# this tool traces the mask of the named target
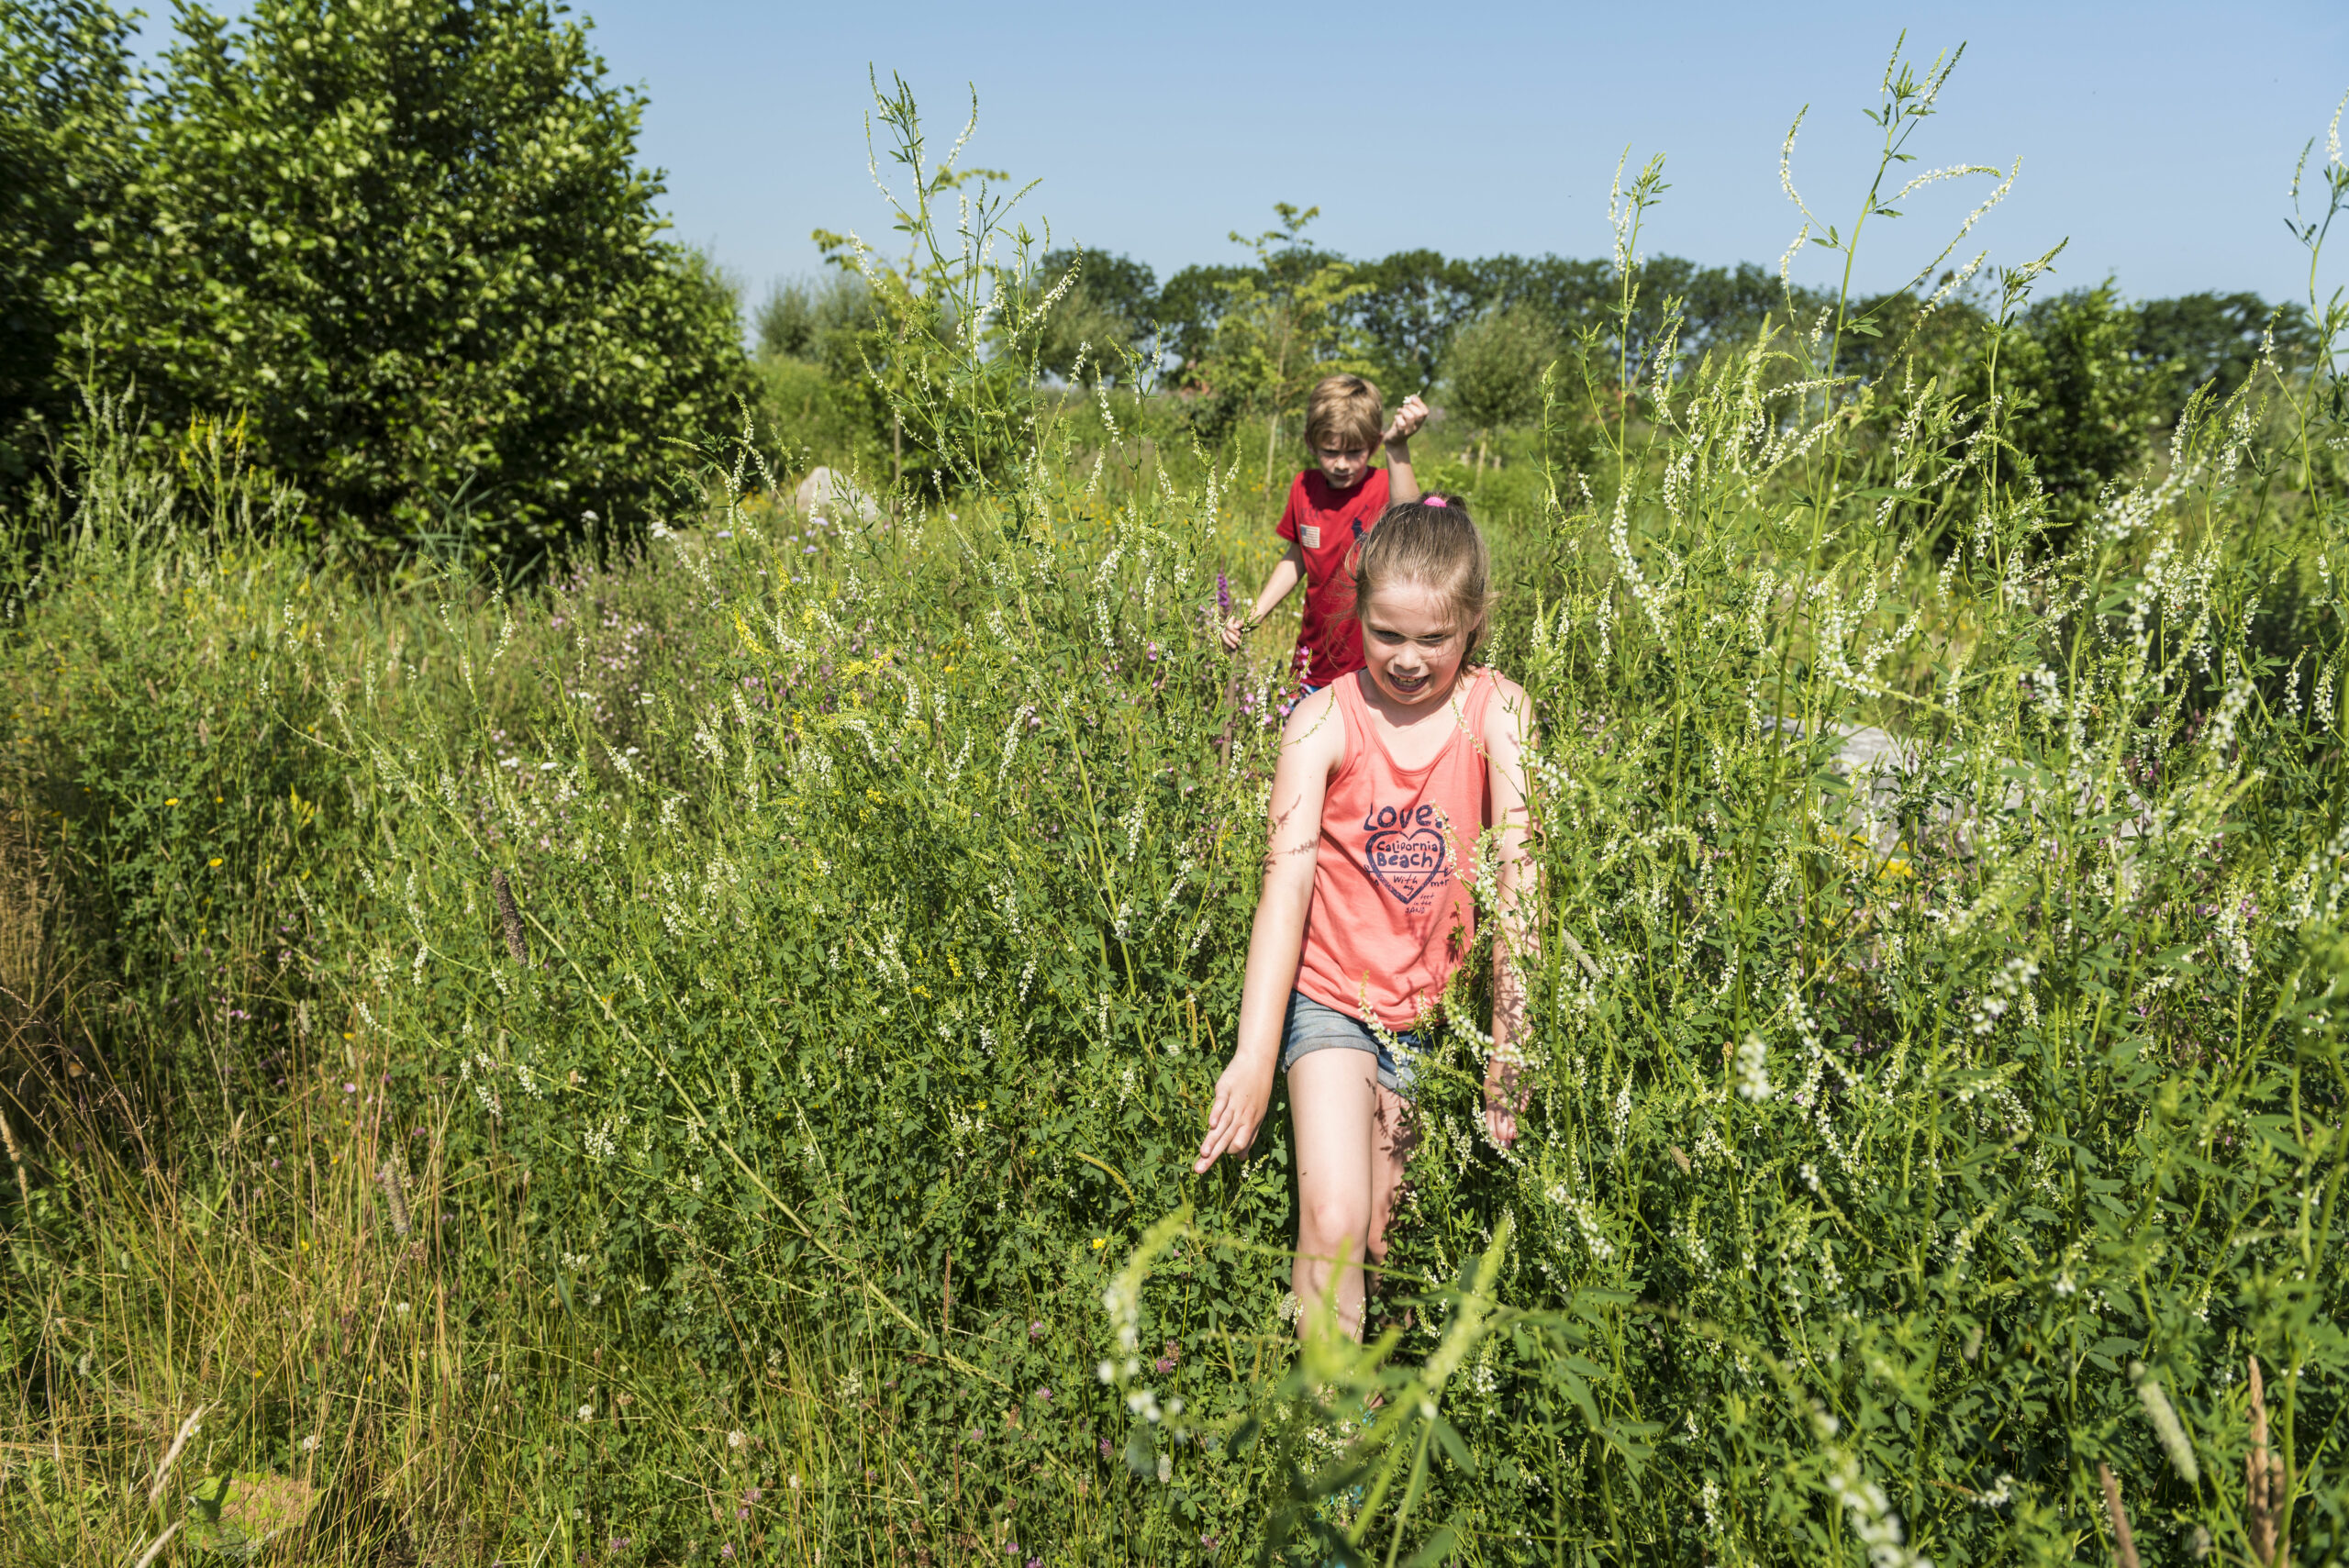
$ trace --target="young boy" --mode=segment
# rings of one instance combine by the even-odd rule
[[[1297,475],[1276,532],[1289,543],[1245,618],[1234,617],[1223,628],[1224,644],[1232,650],[1303,581],[1307,588],[1297,653],[1305,694],[1311,694],[1365,665],[1347,558],[1357,541],[1374,528],[1389,505],[1418,501],[1420,494],[1411,467],[1407,440],[1424,424],[1429,411],[1418,396],[1409,396],[1384,432],[1378,388],[1360,376],[1341,373],[1319,381],[1308,399],[1305,439],[1316,466]],[[1375,443],[1385,446],[1388,467],[1375,470],[1368,464]]]

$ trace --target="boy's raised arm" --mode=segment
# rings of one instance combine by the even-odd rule
[[[1431,411],[1418,395],[1408,396],[1382,437],[1387,460],[1390,506],[1419,501],[1422,493],[1415,476],[1408,450],[1408,439],[1425,424]]]

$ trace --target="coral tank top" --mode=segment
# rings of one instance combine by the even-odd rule
[[[1474,859],[1486,808],[1488,761],[1479,735],[1496,684],[1488,670],[1467,671],[1450,702],[1454,728],[1432,761],[1413,770],[1398,766],[1381,741],[1360,689],[1367,673],[1343,676],[1332,688],[1345,728],[1346,762],[1327,787],[1314,879],[1295,988],[1323,1006],[1397,1031],[1409,1030],[1435,1007],[1453,972],[1464,962],[1474,933]]]

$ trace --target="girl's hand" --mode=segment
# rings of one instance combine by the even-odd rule
[[[1194,1166],[1194,1174],[1205,1173],[1224,1152],[1242,1157],[1252,1143],[1266,1113],[1273,1084],[1269,1065],[1237,1054],[1218,1080],[1207,1133]]]
[[[1517,1117],[1530,1098],[1530,1088],[1520,1089],[1520,1068],[1497,1053],[1490,1061],[1484,1083],[1486,1125],[1495,1141],[1504,1149],[1509,1148],[1518,1135]]]
[[[1430,409],[1417,394],[1406,398],[1382,437],[1383,443],[1391,444],[1404,441],[1421,428],[1430,416]]]
[[[1247,622],[1241,617],[1234,617],[1224,621],[1220,629],[1221,639],[1228,651],[1237,651],[1248,628]]]

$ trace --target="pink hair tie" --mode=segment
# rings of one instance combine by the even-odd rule
[[[1449,505],[1447,498],[1440,495],[1425,496],[1421,504],[1432,507],[1442,507]]]

